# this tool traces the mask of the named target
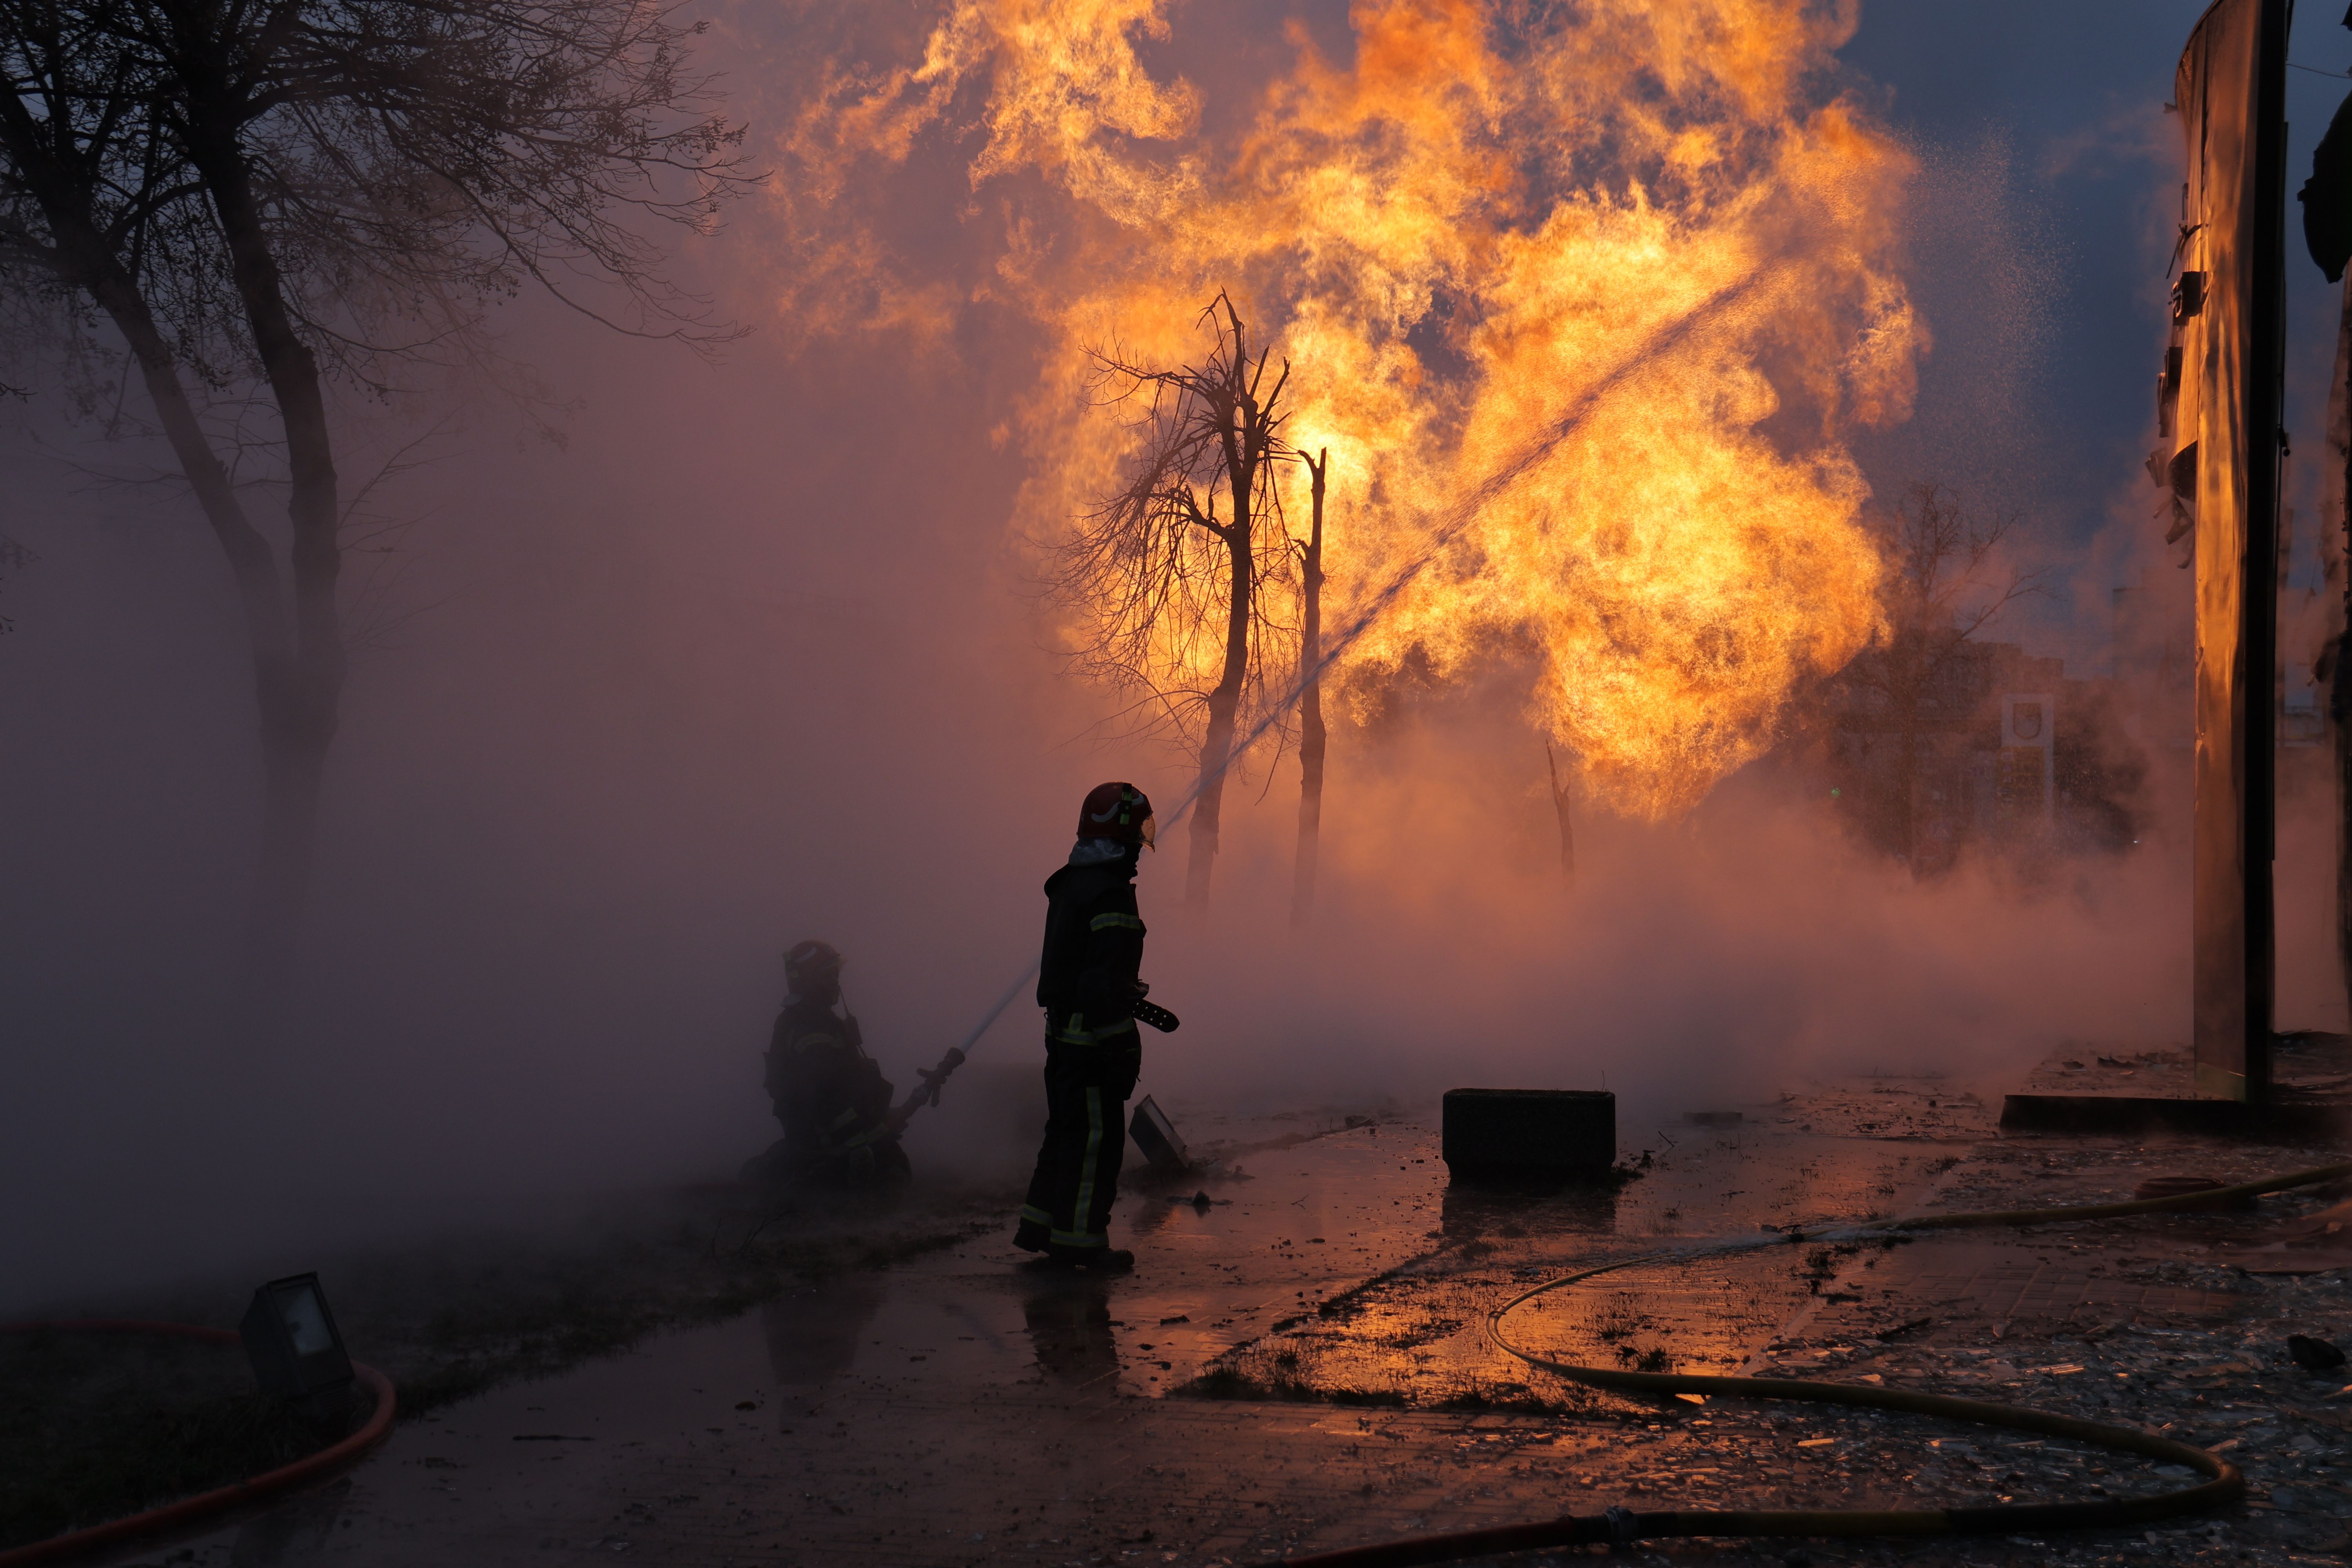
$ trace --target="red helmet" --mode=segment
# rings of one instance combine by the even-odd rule
[[[1152,808],[1147,795],[1131,784],[1122,782],[1102,784],[1087,795],[1076,833],[1082,838],[1105,838],[1133,845],[1151,846],[1155,833]]]

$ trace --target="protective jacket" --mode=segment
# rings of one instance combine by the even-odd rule
[[[1060,868],[1045,883],[1048,909],[1036,1000],[1045,1009],[1047,1122],[1033,1177],[1013,1239],[1018,1247],[1079,1258],[1108,1252],[1108,1223],[1116,1197],[1125,1140],[1125,1102],[1134,1090],[1140,1069],[1140,1046],[1132,1009],[1144,990],[1138,979],[1145,934],[1132,883],[1138,848],[1131,846],[1123,856]]]
[[[1071,1045],[1135,1042],[1132,1005],[1143,993],[1139,980],[1146,928],[1139,914],[1134,885],[1135,854],[1093,865],[1065,865],[1044,884],[1048,904],[1036,1000],[1046,1012],[1048,1042]]]
[[[817,1163],[871,1139],[891,1108],[892,1087],[862,1047],[862,1032],[856,1017],[807,999],[792,996],[776,1020],[765,1063],[765,1080],[791,1153],[797,1159]]]

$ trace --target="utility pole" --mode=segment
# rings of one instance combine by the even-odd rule
[[[1300,758],[1302,773],[1297,839],[1294,876],[1293,927],[1304,927],[1312,917],[1319,854],[1319,827],[1328,736],[1320,702],[1320,597],[1324,578],[1322,558],[1328,455],[1327,447],[1312,458],[1300,455],[1310,474],[1312,504],[1310,538],[1301,548],[1303,614],[1299,659],[1304,677],[1300,699]]]

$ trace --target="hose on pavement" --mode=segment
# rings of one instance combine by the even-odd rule
[[[373,1395],[374,1406],[367,1420],[355,1431],[336,1443],[287,1465],[219,1489],[131,1515],[0,1552],[0,1568],[25,1568],[84,1553],[135,1537],[189,1525],[237,1508],[259,1502],[349,1467],[382,1442],[390,1432],[397,1405],[392,1381],[376,1369],[352,1363],[353,1377]],[[0,1324],[0,1332],[146,1333],[225,1345],[241,1342],[236,1331],[176,1323],[137,1320],[64,1320]]]
[[[1503,1330],[1510,1312],[1538,1297],[1613,1271],[1646,1264],[1682,1262],[1780,1245],[1890,1237],[1912,1232],[2076,1222],[2201,1208],[2352,1176],[2351,1162],[2160,1198],[2050,1208],[1932,1215],[1778,1231],[1768,1240],[1743,1239],[1609,1261],[1538,1283],[1488,1312],[1486,1330],[1497,1348],[1530,1366],[1586,1386],[1634,1395],[1734,1397],[1836,1405],[1929,1416],[2080,1441],[2192,1469],[2206,1478],[2197,1485],[2140,1496],[2046,1503],[1903,1510],[1683,1510],[1642,1512],[1620,1506],[1594,1514],[1421,1537],[1285,1559],[1287,1568],[1416,1568],[1507,1552],[1675,1537],[1822,1537],[2016,1534],[2136,1526],[2233,1505],[2245,1495],[2242,1472],[2215,1453],[2156,1434],[2011,1405],[1877,1386],[1773,1378],[1645,1372],[1581,1365],[1548,1357],[1511,1342]]]

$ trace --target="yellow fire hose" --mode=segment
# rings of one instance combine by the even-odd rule
[[[1404,1568],[1521,1551],[1675,1537],[1829,1537],[1884,1535],[2009,1534],[2133,1526],[2228,1506],[2243,1499],[2244,1477],[2232,1464],[2204,1449],[2140,1430],[2009,1405],[1867,1385],[1792,1380],[1625,1371],[1555,1361],[1511,1342],[1502,1329],[1508,1313],[1537,1297],[1620,1268],[1773,1246],[1939,1230],[2082,1221],[2198,1208],[2352,1176],[2352,1162],[2172,1196],[2104,1205],[1928,1215],[1783,1232],[1772,1242],[1743,1242],[1620,1259],[1548,1280],[1520,1293],[1487,1314],[1487,1334],[1500,1350],[1528,1364],[1575,1383],[1623,1394],[1768,1399],[1917,1414],[2080,1441],[2193,1468],[2210,1479],[2193,1487],[2146,1496],[2069,1502],[1909,1510],[1744,1510],[1645,1511],[1613,1506],[1602,1513],[1445,1534],[1289,1558],[1288,1568]]]

